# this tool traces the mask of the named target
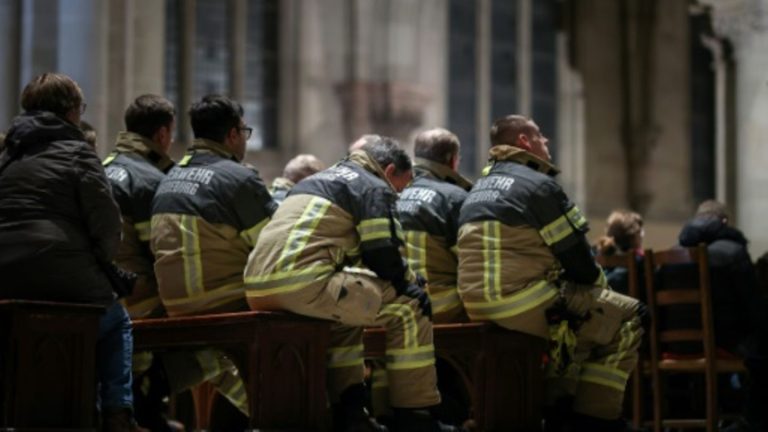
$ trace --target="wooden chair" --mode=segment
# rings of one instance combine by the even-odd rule
[[[596,256],[596,260],[599,265],[605,269],[622,268],[627,268],[628,284],[628,290],[627,294],[633,298],[640,299],[640,284],[637,255],[633,250],[628,253],[619,255],[604,255],[600,254]],[[630,382],[631,394],[631,418],[633,427],[640,429],[642,425],[642,376],[641,374],[643,361],[642,355],[636,367],[631,376]]]
[[[657,252],[647,251],[645,255],[645,272],[647,301],[652,315],[650,337],[650,369],[653,386],[653,398],[654,432],[660,432],[663,428],[704,428],[708,432],[716,432],[719,415],[718,409],[717,374],[742,372],[746,369],[740,359],[717,358],[714,337],[708,258],[706,246],[702,244],[692,248],[676,248]],[[661,373],[676,373],[703,374],[705,385],[705,397],[706,417],[702,419],[662,419]],[[674,329],[662,328],[660,321],[660,310],[671,307],[678,307],[682,305],[699,305],[701,319],[696,328]],[[661,344],[694,342],[703,346],[703,353],[679,359],[662,358]]]

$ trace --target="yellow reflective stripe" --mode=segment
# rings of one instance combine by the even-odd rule
[[[118,154],[117,152],[112,152],[102,161],[102,165],[105,166],[109,165],[110,163],[114,161],[114,160]]]
[[[481,171],[481,175],[483,176],[487,176],[493,166],[493,163],[490,163],[484,167]]]
[[[502,297],[501,288],[501,232],[499,222],[487,221],[482,224],[483,229],[482,242],[483,240],[484,278],[484,298],[488,301],[493,301],[498,300]]]
[[[225,285],[190,296],[181,298],[167,299],[162,300],[163,304],[167,306],[175,306],[193,302],[197,302],[217,297],[243,287],[243,282],[236,282]],[[221,304],[234,300],[231,298],[224,298]]]
[[[542,281],[516,292],[510,296],[496,301],[472,302],[465,302],[464,304],[471,317],[484,320],[504,318],[520,314],[528,311],[544,303],[557,296],[558,292],[557,288],[546,281]]]
[[[378,239],[391,237],[390,224],[390,218],[376,218],[374,219],[370,219],[364,220],[357,226],[357,230],[360,236],[361,242],[376,240]]]
[[[573,226],[577,229],[581,229],[587,225],[587,220],[582,213],[578,207],[574,205],[574,207],[566,213],[566,217],[570,220]]]
[[[457,306],[461,305],[461,300],[456,287],[448,287],[443,291],[436,293],[430,292],[429,296],[432,304],[433,313],[441,313],[452,309]]]
[[[626,384],[629,374],[622,370],[608,367],[593,363],[583,363],[580,379],[581,381],[588,382],[607,387],[612,388],[621,392],[625,391]]]
[[[405,242],[405,236],[403,235],[403,231],[402,226],[400,222],[396,217],[392,220],[394,221],[395,229],[395,234],[398,239],[403,242]]]
[[[604,288],[608,288],[609,286],[607,278],[602,268],[600,268],[600,273],[598,277],[594,283],[595,286],[603,287]]]
[[[626,357],[628,350],[635,342],[640,335],[639,329],[635,328],[635,323],[632,321],[624,322],[619,330],[620,340],[617,351],[606,359],[605,365],[612,368],[616,368],[621,360]]]
[[[151,222],[149,221],[142,222],[136,223],[135,222],[134,227],[140,241],[150,241],[151,226]]]
[[[331,204],[330,201],[320,197],[313,197],[301,216],[297,219],[293,226],[275,268],[284,271],[288,271],[292,270],[299,255],[305,247],[310,237]]]
[[[426,247],[427,233],[420,231],[409,231],[411,230],[405,232],[406,240],[406,255],[409,266],[416,272],[420,274],[428,280],[429,278],[427,266],[427,252]]]
[[[189,153],[185,155],[184,156],[180,161],[178,165],[181,166],[187,166],[193,156],[193,154],[191,153]]]
[[[573,229],[565,214],[544,227],[539,232],[547,245],[550,246],[558,242],[566,237],[573,232]]]
[[[217,388],[233,405],[241,411],[247,414],[248,413],[247,398],[243,380],[238,375],[233,374],[217,386]]]
[[[261,231],[266,225],[270,219],[265,217],[264,219],[252,227],[240,232],[240,236],[251,246],[255,245],[259,235]]]
[[[204,350],[195,351],[194,355],[203,373],[203,377],[202,381],[207,381],[219,375],[223,372],[219,358],[221,354],[218,351],[209,349],[202,349]]]
[[[155,297],[148,298],[136,303],[131,304],[126,306],[129,312],[129,315],[133,318],[140,318],[145,314],[153,310],[162,303],[158,296],[153,296]]]
[[[196,217],[188,215],[181,215],[180,226],[182,241],[182,252],[185,282],[185,287],[189,298],[199,295],[204,292],[201,252],[199,244],[199,238]]]
[[[435,364],[434,353],[434,345],[430,344],[424,346],[402,349],[387,349],[386,353],[387,369],[392,370],[414,369],[429,366]]]
[[[389,387],[388,374],[386,370],[382,369],[372,369],[371,379],[372,383],[371,387],[372,389],[379,388],[384,388]]]
[[[327,354],[327,368],[336,368],[358,366],[364,364],[364,346],[360,343],[359,345],[338,347],[328,349]]]
[[[418,341],[417,337],[418,331],[416,319],[414,312],[409,305],[401,304],[387,304],[382,307],[379,313],[382,315],[393,315],[398,317],[402,320],[404,337],[404,347],[418,347]]]
[[[309,283],[323,278],[334,272],[334,267],[327,265],[316,265],[305,269],[286,272],[278,272],[265,275],[249,276],[245,277],[246,289],[246,297],[262,297],[277,294],[282,294],[298,290],[304,288]]]
[[[458,256],[458,246],[456,245],[454,245],[450,247],[450,251],[456,256]]]

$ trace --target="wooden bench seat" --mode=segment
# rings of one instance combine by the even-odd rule
[[[468,323],[464,324],[440,324],[433,327],[436,356],[448,362],[460,375],[471,398],[473,418],[478,431],[495,431],[516,432],[541,431],[541,409],[543,401],[544,372],[542,366],[542,358],[548,347],[547,340],[525,334],[504,329],[490,323]],[[365,331],[364,342],[366,358],[379,358],[385,355],[386,334],[383,328],[372,328]]]
[[[0,417],[0,429],[31,430],[94,430],[96,426],[95,412],[96,408],[95,348],[97,340],[99,321],[105,309],[100,306],[53,302],[14,300],[0,300]]]
[[[329,338],[329,323],[282,312],[249,311],[236,313],[139,320],[134,321],[134,351],[163,351],[179,349],[219,348],[225,350],[232,356],[245,382],[251,415],[248,424],[254,428],[289,428],[311,430],[325,430],[326,402],[325,371],[327,346]],[[204,404],[196,403],[197,429],[207,429],[212,400],[207,399]]]

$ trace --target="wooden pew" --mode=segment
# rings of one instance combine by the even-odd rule
[[[326,426],[326,394],[325,377],[326,351],[329,338],[329,323],[282,312],[249,311],[211,315],[138,320],[133,322],[135,351],[162,351],[180,349],[221,348],[231,355],[245,381],[251,415],[248,424],[254,428],[291,428],[307,430],[324,430]],[[203,386],[197,390],[196,412],[198,429],[208,429],[213,400]]]
[[[541,431],[541,410],[543,402],[544,371],[542,365],[543,356],[548,347],[548,342],[540,338],[503,329],[490,323],[467,323],[463,324],[440,324],[433,327],[436,356],[448,362],[460,375],[469,393],[472,403],[473,418],[478,431],[493,431],[516,432]],[[386,333],[383,328],[370,328],[365,331],[364,342],[366,358],[382,358],[385,354]]]
[[[105,312],[102,306],[52,302],[17,300],[0,300],[0,389],[0,429],[45,430],[96,430],[96,406],[95,351],[100,317]]]

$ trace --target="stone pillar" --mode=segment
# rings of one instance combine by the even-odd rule
[[[478,0],[477,5],[476,26],[477,30],[476,49],[476,80],[477,88],[476,111],[476,141],[475,148],[478,173],[488,159],[488,151],[490,147],[490,141],[488,137],[489,129],[492,121],[491,117],[492,65],[492,22],[491,15],[492,7],[491,0]]]
[[[21,16],[22,4],[21,0],[0,1],[0,64],[4,65],[0,70],[0,133],[6,130],[12,119],[19,112],[18,100],[22,84],[20,79],[21,59]]]
[[[768,68],[768,0],[706,0],[712,9],[713,25],[718,36],[728,39],[733,44],[736,67],[735,86],[736,173],[736,199],[728,203],[736,215],[736,226],[742,229],[751,241],[751,251],[753,255],[760,255],[768,249],[768,232],[765,228],[765,220],[768,213],[768,172],[765,168],[768,164],[768,122],[765,114],[768,110],[768,89],[766,85],[765,72]]]

